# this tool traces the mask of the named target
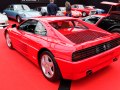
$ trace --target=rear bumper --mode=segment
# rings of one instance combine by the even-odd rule
[[[56,59],[58,65],[61,72],[63,78],[65,79],[76,80],[86,76],[86,74],[88,71],[92,71],[93,73],[107,66],[111,63],[112,63],[114,59],[119,59],[120,51],[120,46],[119,46],[115,48],[102,53],[94,56],[87,59],[82,60],[77,62],[73,62],[67,61],[57,58]]]

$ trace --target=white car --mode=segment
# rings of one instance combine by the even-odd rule
[[[56,16],[65,16],[64,11],[65,13],[66,9],[65,7],[59,7],[59,11],[58,9]]]
[[[59,11],[58,9],[56,16],[65,16],[66,12],[66,8],[64,7],[59,7]],[[72,15],[72,17],[81,17],[82,15],[82,13],[78,11],[71,11]]]
[[[5,15],[0,13],[0,27],[3,27],[8,25],[8,17]]]

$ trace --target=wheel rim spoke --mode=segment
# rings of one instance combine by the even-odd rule
[[[47,55],[43,55],[41,59],[41,65],[43,72],[46,77],[51,78],[54,74],[54,65],[52,59]]]
[[[45,64],[44,58],[42,58],[42,62],[41,63],[44,68],[46,64],[46,62]]]
[[[53,62],[48,62],[46,63],[50,66],[48,67],[53,67]]]
[[[49,76],[53,76],[53,73],[50,69],[49,67],[48,72]]]
[[[46,55],[44,55],[44,59],[47,64],[48,61],[48,56]]]

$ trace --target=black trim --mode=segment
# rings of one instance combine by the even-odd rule
[[[60,84],[58,90],[70,90],[71,86],[71,80],[61,79]]]
[[[98,45],[87,48],[77,51],[73,52],[72,56],[72,60],[75,61],[79,61],[93,56],[101,53],[116,47],[120,45],[120,38],[116,38],[116,39],[103,43],[102,43]]]

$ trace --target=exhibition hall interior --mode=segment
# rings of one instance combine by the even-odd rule
[[[120,0],[0,0],[0,90],[120,90]]]

